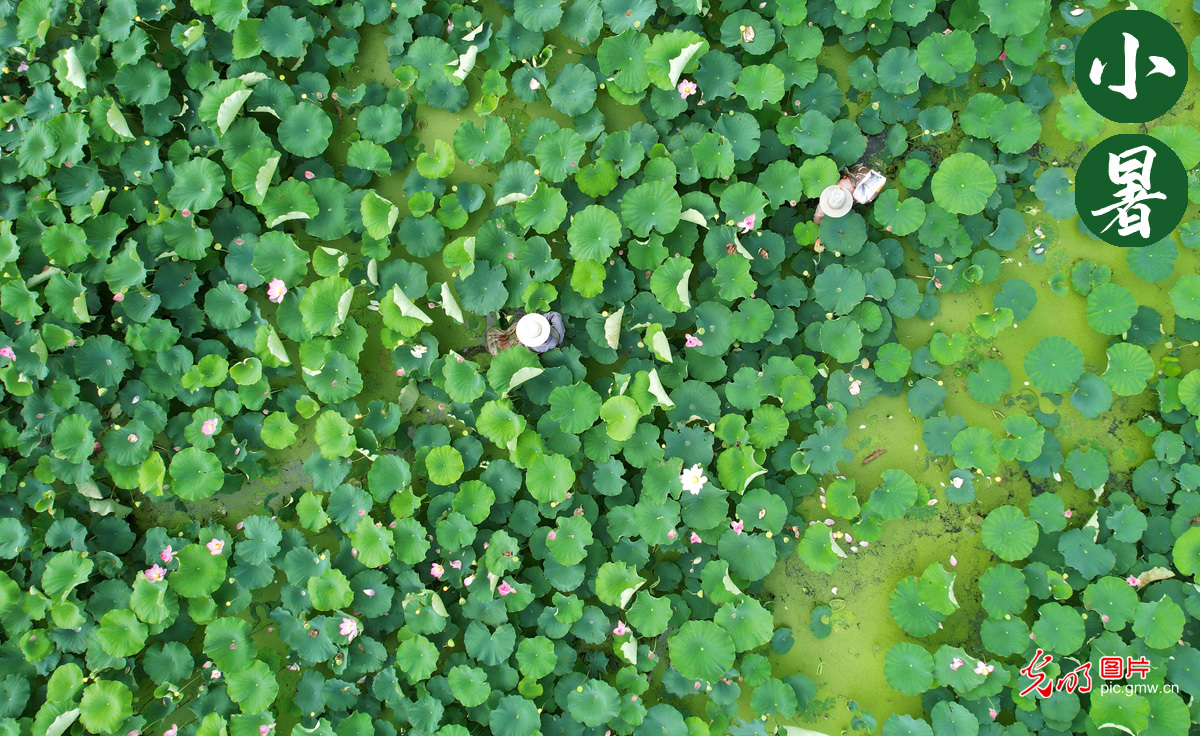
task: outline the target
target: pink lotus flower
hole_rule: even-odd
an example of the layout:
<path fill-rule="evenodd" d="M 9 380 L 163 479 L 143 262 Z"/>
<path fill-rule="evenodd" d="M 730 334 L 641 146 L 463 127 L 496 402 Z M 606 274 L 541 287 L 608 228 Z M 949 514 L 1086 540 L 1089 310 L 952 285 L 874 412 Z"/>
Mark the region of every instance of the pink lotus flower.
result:
<path fill-rule="evenodd" d="M 693 531 L 691 533 L 689 541 L 693 544 L 701 543 L 702 541 L 701 537 L 697 533 Z"/>
<path fill-rule="evenodd" d="M 943 35 L 950 35 L 953 33 L 953 29 L 949 28 L 943 30 Z"/>
<path fill-rule="evenodd" d="M 690 96 L 696 94 L 698 90 L 698 86 L 694 81 L 685 79 L 678 84 L 677 89 L 682 99 L 686 100 Z"/>
<path fill-rule="evenodd" d="M 756 220 L 756 214 L 751 214 L 736 224 L 738 225 L 741 234 L 745 234 L 754 229 Z"/>
<path fill-rule="evenodd" d="M 184 208 L 181 211 L 181 213 L 182 217 L 186 218 L 190 217 L 191 213 L 190 209 Z"/>
<path fill-rule="evenodd" d="M 1138 577 L 1130 575 L 1126 578 L 1126 582 L 1131 586 L 1135 588 L 1139 586 L 1139 581 Z"/>
<path fill-rule="evenodd" d="M 26 62 L 22 61 L 18 63 L 17 69 L 18 73 L 23 73 L 29 69 L 29 65 Z M 174 736 L 173 733 L 168 736 Z"/>
<path fill-rule="evenodd" d="M 348 617 L 342 617 L 339 627 L 339 632 L 342 636 L 346 636 L 348 641 L 352 641 L 359 633 L 358 625 L 356 621 Z"/>
<path fill-rule="evenodd" d="M 673 530 L 669 530 L 667 535 L 669 539 L 674 540 L 677 536 L 677 535 L 676 531 L 672 529 Z"/>
<path fill-rule="evenodd" d="M 164 731 L 163 736 L 177 736 L 178 727 L 176 723 L 172 723 L 171 727 Z"/>
<path fill-rule="evenodd" d="M 259 725 L 259 730 L 260 736 L 267 736 L 275 725 L 274 723 L 270 724 Z"/>
<path fill-rule="evenodd" d="M 449 563 L 452 569 L 461 570 L 462 566 L 462 562 L 459 560 L 453 560 Z"/>
<path fill-rule="evenodd" d="M 1107 623 L 1110 621 L 1110 617 L 1106 614 L 1102 614 L 1101 619 L 1102 623 Z"/>
<path fill-rule="evenodd" d="M 368 597 L 373 597 L 376 595 L 376 591 L 372 588 L 367 588 L 362 591 Z"/>
<path fill-rule="evenodd" d="M 214 668 L 210 674 L 211 679 L 218 679 L 222 674 L 220 670 Z"/>
<path fill-rule="evenodd" d="M 124 301 L 125 295 L 119 292 L 113 295 L 112 300 L 117 303 L 120 303 Z"/>
<path fill-rule="evenodd" d="M 174 552 L 172 546 L 168 545 L 165 549 L 161 551 L 159 556 L 162 561 L 167 563 L 171 562 L 174 558 Z"/>
<path fill-rule="evenodd" d="M 465 577 L 463 581 L 464 586 L 470 587 L 475 580 L 475 575 L 470 575 Z"/>
<path fill-rule="evenodd" d="M 15 352 L 11 346 L 0 347 L 0 357 L 7 358 L 11 360 L 15 360 Z"/>
<path fill-rule="evenodd" d="M 1068 508 L 1064 512 L 1064 517 L 1068 519 L 1072 518 L 1073 514 L 1072 510 Z"/>
<path fill-rule="evenodd" d="M 990 717 L 994 720 L 998 717 L 998 711 L 994 708 L 989 708 L 988 711 Z"/>
<path fill-rule="evenodd" d="M 744 522 L 741 520 L 736 520 L 731 523 L 731 527 L 736 534 L 739 535 L 741 534 L 744 528 Z"/>
<path fill-rule="evenodd" d="M 239 292 L 245 292 L 247 289 L 247 285 L 244 283 L 240 283 L 235 287 L 237 288 Z"/>
<path fill-rule="evenodd" d="M 1007 57 L 1007 53 L 1002 51 L 1000 55 L 999 56 L 999 60 L 1001 61 L 1005 60 Z"/>
<path fill-rule="evenodd" d="M 144 578 L 150 582 L 159 582 L 165 579 L 167 570 L 155 563 L 153 566 L 144 571 Z"/>
<path fill-rule="evenodd" d="M 954 555 L 950 555 L 950 562 L 952 567 L 956 567 L 958 563 L 957 559 Z"/>
<path fill-rule="evenodd" d="M 974 674 L 979 674 L 985 676 L 989 675 L 994 670 L 994 666 L 985 664 L 981 659 L 977 664 L 974 670 Z"/>
<path fill-rule="evenodd" d="M 630 633 L 631 629 L 628 628 L 624 622 L 619 620 L 617 626 L 613 629 L 613 633 L 618 636 L 622 636 L 626 634 Z"/>
<path fill-rule="evenodd" d="M 552 530 L 547 535 L 547 540 L 550 541 L 554 541 L 556 538 L 556 532 Z"/>
<path fill-rule="evenodd" d="M 207 420 L 202 424 L 201 431 L 204 436 L 212 436 L 217 430 L 219 421 L 216 417 L 211 419 Z"/>
<path fill-rule="evenodd" d="M 949 666 L 952 671 L 956 671 L 965 664 L 964 659 L 955 657 Z"/>
<path fill-rule="evenodd" d="M 304 171 L 304 176 L 306 180 L 310 180 L 314 178 L 315 174 L 311 171 L 308 170 Z"/>
<path fill-rule="evenodd" d="M 444 568 L 441 564 L 433 563 L 430 572 L 432 576 L 436 579 L 441 579 L 445 572 Z"/>
<path fill-rule="evenodd" d="M 275 278 L 268 284 L 268 300 L 279 305 L 282 302 L 288 290 L 282 279 Z"/>
<path fill-rule="evenodd" d="M 225 542 L 221 539 L 214 538 L 207 543 L 206 547 L 210 552 L 210 554 L 214 556 L 222 554 Z"/>
<path fill-rule="evenodd" d="M 696 337 L 690 334 L 685 334 L 685 347 L 689 348 L 702 346 L 703 342 Z"/>
<path fill-rule="evenodd" d="M 510 594 L 515 592 L 515 589 L 506 582 L 502 580 L 497 589 L 497 592 L 502 596 L 506 596 Z"/>

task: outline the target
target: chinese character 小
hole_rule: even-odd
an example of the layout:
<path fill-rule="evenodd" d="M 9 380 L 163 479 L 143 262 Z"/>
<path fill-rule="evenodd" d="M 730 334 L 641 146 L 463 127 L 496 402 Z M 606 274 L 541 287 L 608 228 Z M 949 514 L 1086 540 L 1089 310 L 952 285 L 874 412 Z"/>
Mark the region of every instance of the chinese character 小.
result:
<path fill-rule="evenodd" d="M 1137 53 L 1140 45 L 1139 39 L 1128 32 L 1124 32 L 1124 57 L 1123 62 L 1124 80 L 1121 84 L 1108 85 L 1110 89 L 1124 96 L 1130 100 L 1136 99 L 1137 95 L 1136 81 L 1137 77 L 1136 70 Z M 1153 67 L 1147 76 L 1157 73 L 1169 77 L 1174 77 L 1176 71 L 1174 67 L 1166 58 L 1155 55 L 1148 55 Z M 1089 74 L 1089 78 L 1092 84 L 1099 86 L 1103 78 L 1103 74 L 1106 64 L 1098 58 L 1094 58 Z"/>

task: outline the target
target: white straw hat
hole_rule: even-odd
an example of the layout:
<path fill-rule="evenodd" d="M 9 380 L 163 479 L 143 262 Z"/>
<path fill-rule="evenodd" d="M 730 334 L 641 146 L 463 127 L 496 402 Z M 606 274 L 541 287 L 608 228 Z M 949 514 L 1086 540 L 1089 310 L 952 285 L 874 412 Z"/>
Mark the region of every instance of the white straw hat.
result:
<path fill-rule="evenodd" d="M 820 206 L 824 213 L 830 217 L 839 218 L 847 214 L 853 206 L 853 197 L 840 186 L 833 185 L 824 189 L 820 196 Z"/>
<path fill-rule="evenodd" d="M 527 347 L 538 347 L 547 341 L 551 334 L 551 324 L 542 314 L 530 313 L 522 317 L 517 323 L 516 334 L 519 341 Z"/>

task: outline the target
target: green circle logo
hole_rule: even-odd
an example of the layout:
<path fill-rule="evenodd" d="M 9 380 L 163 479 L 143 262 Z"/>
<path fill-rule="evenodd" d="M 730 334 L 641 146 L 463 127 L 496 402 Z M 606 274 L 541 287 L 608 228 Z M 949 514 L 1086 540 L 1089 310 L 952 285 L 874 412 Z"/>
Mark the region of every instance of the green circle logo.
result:
<path fill-rule="evenodd" d="M 1180 160 L 1173 150 L 1157 139 L 1144 134 L 1120 134 L 1106 139 L 1089 151 L 1077 171 L 1075 192 L 1076 204 L 1080 217 L 1091 232 L 1104 241 L 1120 247 L 1139 247 L 1156 243 L 1169 235 L 1180 223 L 1187 205 L 1187 174 Z"/>
<path fill-rule="evenodd" d="M 1091 25 L 1080 39 L 1075 56 L 1075 75 L 1081 94 L 1090 107 L 1109 120 L 1122 123 L 1142 123 L 1160 117 L 1174 106 L 1181 96 L 1188 79 L 1189 57 L 1183 40 L 1169 21 L 1148 11 L 1138 10 L 1122 10 L 1108 14 Z"/>

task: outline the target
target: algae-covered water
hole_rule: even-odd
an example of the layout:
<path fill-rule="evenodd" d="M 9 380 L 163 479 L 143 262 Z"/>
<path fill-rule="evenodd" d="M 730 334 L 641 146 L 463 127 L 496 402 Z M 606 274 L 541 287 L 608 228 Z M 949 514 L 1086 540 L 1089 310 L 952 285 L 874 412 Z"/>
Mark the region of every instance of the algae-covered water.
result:
<path fill-rule="evenodd" d="M 1006 503 L 1024 507 L 1035 494 L 1060 493 L 1069 508 L 1086 518 L 1095 507 L 1094 493 L 1076 488 L 1065 473 L 1061 482 L 1032 480 L 1013 463 L 1003 463 L 995 476 L 976 480 L 977 500 L 961 505 L 947 501 L 943 492 L 952 464 L 935 462 L 922 443 L 922 421 L 911 414 L 902 397 L 880 397 L 849 414 L 851 460 L 842 467 L 864 500 L 886 469 L 902 469 L 933 490 L 939 503 L 884 525 L 882 538 L 846 559 L 834 574 L 815 573 L 794 556 L 783 560 L 765 581 L 774 598 L 775 625 L 791 627 L 796 644 L 787 654 L 771 656 L 777 678 L 801 672 L 818 683 L 816 702 L 796 723 L 828 734 L 849 733 L 852 702 L 882 723 L 892 713 L 922 714 L 920 699 L 894 692 L 883 676 L 884 655 L 892 645 L 907 638 L 888 613 L 888 599 L 897 582 L 935 562 L 957 562 L 955 591 L 961 607 L 926 644 L 953 644 L 979 652 L 978 625 L 983 617 L 975 581 L 995 559 L 979 543 L 979 524 L 988 511 Z M 1039 201 L 1028 193 L 1017 205 L 1025 211 L 1027 236 L 1002 264 L 999 279 L 963 293 L 942 295 L 940 313 L 931 321 L 911 319 L 897 323 L 897 338 L 911 350 L 928 343 L 934 331 L 971 334 L 971 350 L 965 366 L 989 356 L 1002 362 L 1013 377 L 1008 413 L 1025 412 L 1016 395 L 1037 396 L 1025 386 L 1024 354 L 1045 335 L 1064 335 L 1082 349 L 1089 369 L 1103 371 L 1109 338 L 1090 329 L 1085 316 L 1085 298 L 1068 288 L 1060 297 L 1051 287 L 1051 279 L 1085 260 L 1111 267 L 1112 281 L 1131 290 L 1139 303 L 1158 309 L 1169 333 L 1173 318 L 1167 293 L 1179 275 L 1197 272 L 1200 254 L 1182 247 L 1172 275 L 1160 283 L 1143 282 L 1128 268 L 1126 253 L 1079 232 L 1075 220 L 1057 221 L 1041 210 Z M 1105 452 L 1113 472 L 1107 490 L 1127 487 L 1130 470 L 1151 455 L 1150 441 L 1132 425 L 1153 407 L 1150 393 L 1114 399 L 1113 407 L 1098 419 L 1086 419 L 1066 402 L 1057 408 L 1063 420 L 1056 432 L 1066 451 L 1083 441 Z M 192 510 L 203 515 L 241 517 L 267 504 L 273 508 L 309 481 L 298 465 L 314 450 L 310 426 L 301 427 L 306 442 L 273 457 L 274 469 L 236 494 Z M 1007 279 L 1022 278 L 1033 286 L 1039 299 L 1030 316 L 987 341 L 971 332 L 971 318 L 992 310 L 993 295 Z M 1094 142 L 1067 141 L 1054 123 L 1060 106 L 1057 100 L 1042 111 L 1042 139 L 1036 152 L 1041 162 L 1074 171 L 1090 144 L 1117 133 L 1147 128 L 1108 123 Z M 387 351 L 379 342 L 380 324 L 375 312 L 361 310 L 369 338 L 363 353 L 364 400 L 397 397 L 403 379 L 396 377 Z M 943 410 L 1002 436 L 1003 414 L 975 401 L 965 389 L 965 370 L 944 369 L 939 377 L 948 393 Z M 431 149 L 435 140 L 450 141 L 460 122 L 479 119 L 471 107 L 479 97 L 478 79 L 467 77 L 472 99 L 460 114 L 420 105 L 414 133 L 420 145 Z M 375 81 L 395 86 L 384 43 L 385 28 L 363 29 L 359 60 L 345 85 Z M 460 350 L 481 340 L 481 323 L 457 324 L 437 310 L 429 310 L 442 349 Z M 548 116 L 567 126 L 571 121 L 544 103 L 530 105 L 509 101 L 497 111 L 509 124 L 516 142 L 533 119 Z M 603 91 L 598 98 L 610 132 L 644 119 L 638 109 L 619 106 Z M 489 190 L 499 166 L 470 167 L 459 162 L 448 183 L 474 182 Z M 463 428 L 438 401 L 422 396 L 414 410 L 413 421 L 436 421 Z M 1196 36 L 1200 24 L 1188 3 L 1176 0 L 1167 11 L 1187 41 Z M 1158 124 L 1196 124 L 1195 91 L 1190 91 Z M 843 90 L 847 88 L 846 67 L 853 57 L 838 47 L 827 47 L 817 62 L 838 73 Z M 1190 346 L 1169 348 L 1162 340 L 1150 350 L 1156 361 L 1173 352 L 1185 367 L 1196 364 L 1200 350 Z M 378 177 L 379 192 L 406 210 L 402 174 Z M 582 50 L 564 38 L 550 38 L 557 50 L 549 63 L 550 75 Z M 832 605 L 832 632 L 820 639 L 810 629 L 813 608 Z M 1047 61 L 1040 73 L 1049 79 L 1056 98 L 1071 92 L 1057 66 Z M 418 260 L 434 283 L 452 278 L 438 255 Z M 355 120 L 348 115 L 335 133 L 331 159 L 344 155 L 344 140 L 354 129 Z M 1027 248 L 1043 240 L 1048 250 L 1043 263 L 1030 261 Z M 147 511 L 166 524 L 180 513 L 158 506 Z M 487 214 L 480 210 L 457 235 L 469 236 Z M 929 275 L 910 251 L 908 263 L 912 275 Z M 807 518 L 823 518 L 814 498 L 802 510 Z M 956 139 L 953 130 L 931 147 L 949 147 Z M 1058 26 L 1049 37 L 1077 34 L 1078 30 Z M 742 716 L 754 718 L 746 697 Z M 354 250 L 349 240 L 333 245 Z M 950 108 L 962 109 L 964 94 Z M 879 449 L 887 452 L 864 464 Z"/>

